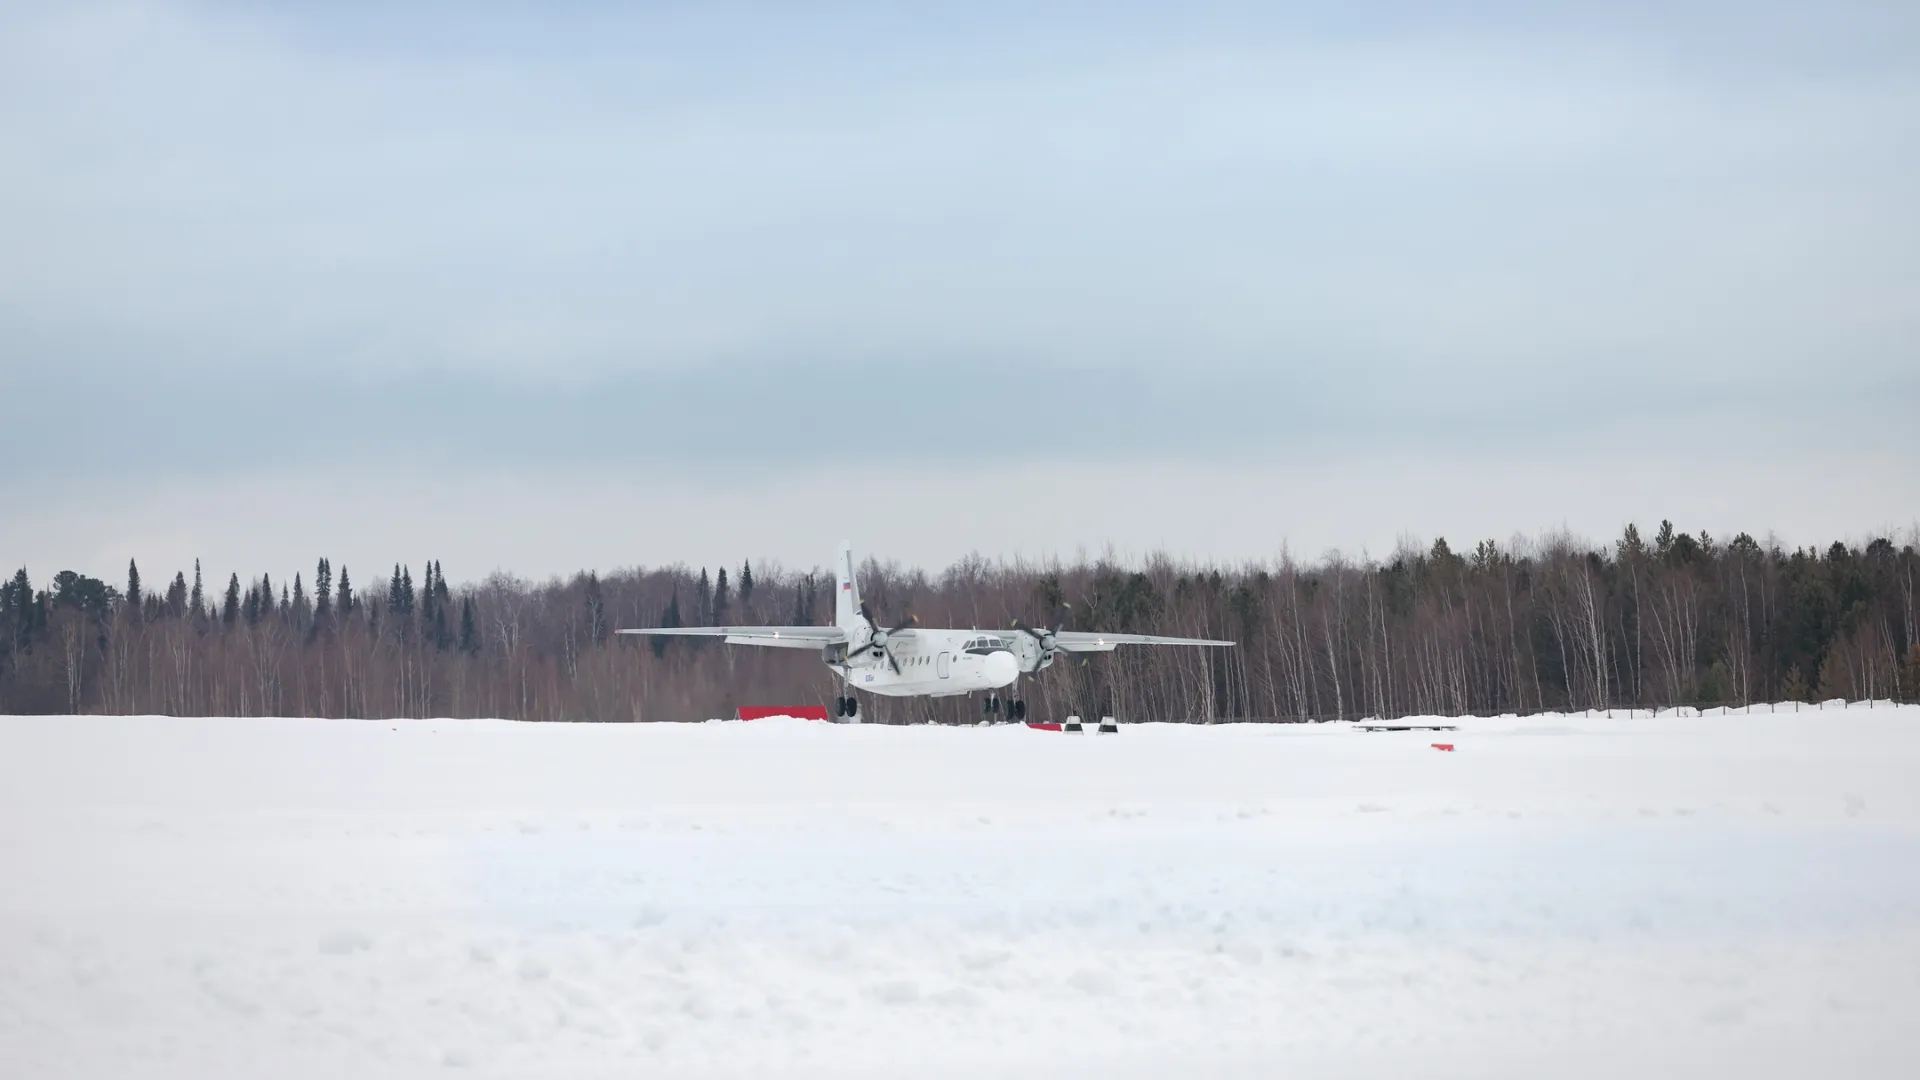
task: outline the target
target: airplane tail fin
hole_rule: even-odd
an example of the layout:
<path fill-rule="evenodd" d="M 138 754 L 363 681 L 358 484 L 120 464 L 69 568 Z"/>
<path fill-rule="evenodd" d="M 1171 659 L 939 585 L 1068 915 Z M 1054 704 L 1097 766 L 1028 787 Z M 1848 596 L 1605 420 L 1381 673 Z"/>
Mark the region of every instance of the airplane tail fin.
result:
<path fill-rule="evenodd" d="M 852 546 L 847 540 L 840 544 L 835 565 L 835 624 L 848 632 L 850 641 L 854 633 L 865 625 L 864 620 L 859 613 L 860 599 L 856 578 Z"/>

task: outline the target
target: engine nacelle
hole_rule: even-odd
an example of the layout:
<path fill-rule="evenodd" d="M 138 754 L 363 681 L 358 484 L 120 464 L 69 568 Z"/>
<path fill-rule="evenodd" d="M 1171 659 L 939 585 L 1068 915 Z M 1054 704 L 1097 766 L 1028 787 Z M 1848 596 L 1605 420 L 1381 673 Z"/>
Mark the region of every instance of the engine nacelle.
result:
<path fill-rule="evenodd" d="M 1046 649 L 1029 635 L 1018 634 L 1010 636 L 1008 647 L 1019 662 L 1020 670 L 1026 673 L 1035 673 L 1049 666 L 1055 655 L 1053 651 Z"/>

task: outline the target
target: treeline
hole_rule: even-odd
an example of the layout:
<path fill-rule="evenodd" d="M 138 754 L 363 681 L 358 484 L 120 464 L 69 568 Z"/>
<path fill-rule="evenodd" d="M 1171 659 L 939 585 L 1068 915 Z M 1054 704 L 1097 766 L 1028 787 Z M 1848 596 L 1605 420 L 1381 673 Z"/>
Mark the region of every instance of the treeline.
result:
<path fill-rule="evenodd" d="M 962 561 L 936 575 L 870 560 L 861 568 L 863 593 L 886 618 L 911 612 L 926 624 L 1003 629 L 1016 617 L 1034 624 L 1065 608 L 1072 628 L 1234 638 L 1238 649 L 1137 649 L 1060 661 L 1021 688 L 1036 717 L 1107 712 L 1134 719 L 1306 718 L 1481 713 L 1829 699 L 1920 699 L 1920 558 L 1912 542 L 1786 550 L 1742 534 L 1724 542 L 1662 526 L 1649 541 L 1634 526 L 1605 548 L 1560 538 L 1457 552 L 1444 540 L 1379 561 L 1266 562 L 1235 567 L 1186 565 L 1160 556 L 1134 566 L 1107 559 L 1072 565 Z M 839 691 L 836 678 L 812 653 L 614 636 L 620 626 L 829 623 L 832 578 L 822 570 L 645 568 L 534 583 L 498 574 L 477 584 L 451 586 L 438 562 L 396 567 L 366 590 L 321 558 L 310 580 L 230 577 L 216 593 L 205 588 L 198 565 L 151 590 L 130 563 L 124 587 L 68 570 L 38 590 L 25 568 L 0 585 L 0 712 L 366 717 L 493 716 L 535 720 L 683 720 L 728 715 L 740 704 L 823 704 Z M 979 702 L 868 699 L 869 720 L 971 720 Z"/>

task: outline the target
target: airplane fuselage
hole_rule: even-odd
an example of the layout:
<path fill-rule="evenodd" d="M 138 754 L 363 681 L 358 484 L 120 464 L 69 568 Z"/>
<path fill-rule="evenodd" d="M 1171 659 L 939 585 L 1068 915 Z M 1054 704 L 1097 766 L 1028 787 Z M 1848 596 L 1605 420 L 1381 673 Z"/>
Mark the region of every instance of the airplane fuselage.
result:
<path fill-rule="evenodd" d="M 888 636 L 887 651 L 901 667 L 897 674 L 885 656 L 873 651 L 848 661 L 841 659 L 847 650 L 837 646 L 826 649 L 822 658 L 837 672 L 844 669 L 847 684 L 860 690 L 891 697 L 922 696 L 944 697 L 999 689 L 1012 684 L 1026 665 L 1014 651 L 1021 643 L 1009 641 L 1008 636 L 977 631 L 910 628 L 893 633 Z"/>

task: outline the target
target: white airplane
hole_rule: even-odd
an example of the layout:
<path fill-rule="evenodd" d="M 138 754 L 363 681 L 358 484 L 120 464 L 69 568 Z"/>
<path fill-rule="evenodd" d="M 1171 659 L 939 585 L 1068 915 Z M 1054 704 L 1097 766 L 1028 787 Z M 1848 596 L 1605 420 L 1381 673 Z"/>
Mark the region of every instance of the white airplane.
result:
<path fill-rule="evenodd" d="M 986 690 L 985 712 L 1001 712 L 998 690 L 1015 684 L 1019 676 L 1048 668 L 1058 653 L 1108 652 L 1121 645 L 1233 646 L 1231 641 L 1147 635 L 1065 631 L 1058 626 L 1037 629 L 1014 623 L 1014 633 L 919 628 L 914 618 L 894 627 L 882 626 L 859 596 L 851 544 L 842 542 L 836 562 L 836 618 L 833 626 L 745 626 L 620 629 L 619 634 L 721 637 L 729 644 L 820 650 L 822 661 L 839 673 L 847 692 L 835 701 L 836 716 L 858 720 L 859 705 L 853 689 L 891 697 L 925 696 L 946 697 Z M 1024 719 L 1026 709 L 1016 690 L 1004 707 L 1010 719 Z"/>

